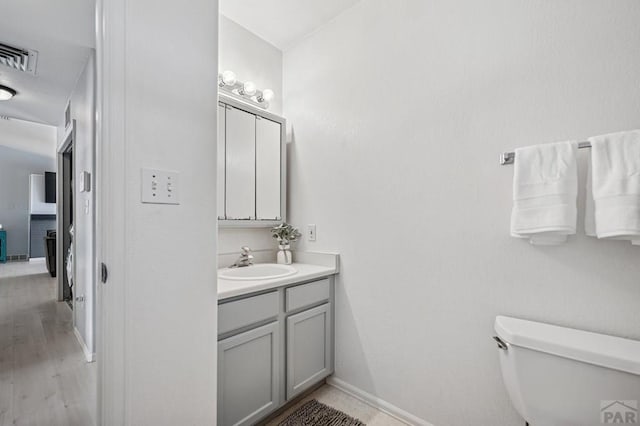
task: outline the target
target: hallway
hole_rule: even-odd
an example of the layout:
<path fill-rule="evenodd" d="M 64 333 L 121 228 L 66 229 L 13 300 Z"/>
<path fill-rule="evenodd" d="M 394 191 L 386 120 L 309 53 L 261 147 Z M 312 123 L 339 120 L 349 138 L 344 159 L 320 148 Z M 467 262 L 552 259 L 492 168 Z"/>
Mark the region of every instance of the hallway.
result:
<path fill-rule="evenodd" d="M 56 300 L 56 280 L 49 276 L 43 263 L 14 262 L 0 265 L 0 426 L 14 425 L 53 426 L 85 426 L 94 424 L 96 384 L 96 363 L 87 363 L 72 328 L 72 312 L 67 304 Z"/>

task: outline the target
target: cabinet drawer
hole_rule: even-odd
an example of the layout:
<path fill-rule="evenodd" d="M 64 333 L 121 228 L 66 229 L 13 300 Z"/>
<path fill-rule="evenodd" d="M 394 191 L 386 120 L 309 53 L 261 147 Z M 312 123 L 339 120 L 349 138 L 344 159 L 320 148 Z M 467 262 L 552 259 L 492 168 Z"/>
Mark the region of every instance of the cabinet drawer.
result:
<path fill-rule="evenodd" d="M 288 288 L 286 290 L 286 311 L 288 312 L 308 306 L 317 303 L 323 302 L 329 300 L 330 296 L 330 283 L 329 279 L 324 279 L 322 280 L 313 282 Z"/>
<path fill-rule="evenodd" d="M 218 308 L 218 333 L 219 335 L 269 319 L 278 316 L 279 308 L 278 292 L 274 291 L 269 293 L 220 304 Z"/>

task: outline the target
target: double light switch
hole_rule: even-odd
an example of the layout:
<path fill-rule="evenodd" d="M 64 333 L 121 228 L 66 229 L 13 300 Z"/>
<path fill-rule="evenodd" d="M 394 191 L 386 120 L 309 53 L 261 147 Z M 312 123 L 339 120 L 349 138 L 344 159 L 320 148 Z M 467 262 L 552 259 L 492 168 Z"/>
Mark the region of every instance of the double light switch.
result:
<path fill-rule="evenodd" d="M 167 204 L 179 204 L 179 176 L 178 172 L 153 169 L 142 169 L 142 203 Z"/>

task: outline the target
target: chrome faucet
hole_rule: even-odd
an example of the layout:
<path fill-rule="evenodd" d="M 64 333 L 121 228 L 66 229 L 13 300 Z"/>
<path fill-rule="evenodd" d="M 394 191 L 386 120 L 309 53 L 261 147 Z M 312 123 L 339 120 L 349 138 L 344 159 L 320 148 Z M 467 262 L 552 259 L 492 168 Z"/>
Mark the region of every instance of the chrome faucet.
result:
<path fill-rule="evenodd" d="M 253 260 L 254 256 L 252 255 L 251 254 L 251 250 L 248 246 L 244 246 L 240 249 L 242 249 L 240 256 L 236 262 L 232 265 L 230 266 L 231 268 L 240 267 L 245 267 L 250 266 L 253 264 Z"/>

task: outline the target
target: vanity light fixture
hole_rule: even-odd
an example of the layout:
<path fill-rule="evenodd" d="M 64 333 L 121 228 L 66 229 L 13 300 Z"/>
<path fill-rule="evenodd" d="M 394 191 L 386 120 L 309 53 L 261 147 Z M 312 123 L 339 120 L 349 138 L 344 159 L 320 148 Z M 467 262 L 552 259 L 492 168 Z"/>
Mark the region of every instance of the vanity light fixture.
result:
<path fill-rule="evenodd" d="M 6 86 L 0 85 L 0 101 L 4 101 L 12 99 L 17 93 L 14 89 L 11 88 Z"/>
<path fill-rule="evenodd" d="M 221 85 L 222 86 L 233 86 L 236 84 L 237 80 L 235 73 L 232 71 L 227 70 L 222 73 L 220 77 Z"/>
<path fill-rule="evenodd" d="M 266 89 L 262 91 L 262 96 L 257 100 L 259 101 L 263 101 L 268 102 L 272 100 L 274 96 L 274 92 L 270 89 Z"/>
<path fill-rule="evenodd" d="M 275 96 L 274 92 L 270 89 L 258 90 L 255 84 L 251 81 L 243 82 L 237 80 L 235 73 L 229 70 L 226 70 L 218 75 L 218 85 L 220 90 L 241 100 L 264 109 L 269 109 L 269 103 Z"/>
<path fill-rule="evenodd" d="M 245 94 L 251 96 L 255 95 L 257 90 L 255 85 L 256 84 L 250 81 L 248 81 L 243 84 L 241 94 Z"/>

